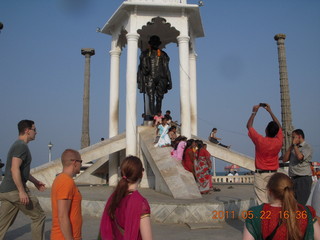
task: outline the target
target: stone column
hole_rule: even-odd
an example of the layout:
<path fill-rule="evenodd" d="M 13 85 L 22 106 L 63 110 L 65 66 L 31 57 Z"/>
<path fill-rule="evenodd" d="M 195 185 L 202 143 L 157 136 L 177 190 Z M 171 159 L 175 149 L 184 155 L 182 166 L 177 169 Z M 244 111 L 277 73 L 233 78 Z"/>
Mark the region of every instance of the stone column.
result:
<path fill-rule="evenodd" d="M 90 60 L 91 56 L 95 55 L 95 50 L 91 48 L 85 48 L 81 49 L 81 54 L 85 56 L 85 65 L 84 80 L 84 84 L 83 105 L 83 112 L 82 127 L 81 148 L 81 149 L 89 146 L 90 144 L 89 129 L 89 109 L 90 89 Z"/>
<path fill-rule="evenodd" d="M 109 88 L 110 93 L 109 104 L 109 139 L 119 134 L 119 87 L 120 59 L 121 49 L 116 46 L 117 41 L 117 37 L 114 37 L 111 45 L 110 58 L 110 90 Z M 119 157 L 119 153 L 117 152 L 109 155 L 109 181 L 108 179 L 109 186 L 116 186 L 118 181 L 118 173 Z"/>
<path fill-rule="evenodd" d="M 119 131 L 119 84 L 120 62 L 120 58 L 121 50 L 117 48 L 110 51 L 110 90 L 109 88 L 110 94 L 109 103 L 110 107 L 109 108 L 109 136 L 110 138 L 115 136 L 118 135 Z"/>
<path fill-rule="evenodd" d="M 137 125 L 136 120 L 137 116 L 136 111 L 136 102 L 137 80 L 137 68 L 138 48 L 138 44 L 139 34 L 135 33 L 129 33 L 126 35 L 127 41 L 127 61 L 126 84 L 126 88 L 127 86 L 126 93 L 126 155 L 137 155 Z"/>
<path fill-rule="evenodd" d="M 282 157 L 285 153 L 286 149 L 288 149 L 291 143 L 291 134 L 293 130 L 292 121 L 291 111 L 290 96 L 288 78 L 286 59 L 286 54 L 284 42 L 286 35 L 284 34 L 278 34 L 273 37 L 277 41 L 278 49 L 279 72 L 280 74 L 280 85 L 281 103 L 281 107 L 282 127 L 284 135 L 284 141 L 282 149 Z"/>
<path fill-rule="evenodd" d="M 189 36 L 179 36 L 177 37 L 179 48 L 180 73 L 180 98 L 181 120 L 181 135 L 183 135 L 188 138 L 191 138 L 191 125 L 190 120 L 191 122 L 190 113 L 190 91 L 189 68 Z"/>
<path fill-rule="evenodd" d="M 192 51 L 191 49 L 189 56 L 189 61 L 190 69 L 189 73 L 190 77 L 190 100 L 191 120 L 191 134 L 195 135 L 196 137 L 197 133 L 197 89 L 196 62 L 196 58 L 197 56 L 193 49 Z"/>

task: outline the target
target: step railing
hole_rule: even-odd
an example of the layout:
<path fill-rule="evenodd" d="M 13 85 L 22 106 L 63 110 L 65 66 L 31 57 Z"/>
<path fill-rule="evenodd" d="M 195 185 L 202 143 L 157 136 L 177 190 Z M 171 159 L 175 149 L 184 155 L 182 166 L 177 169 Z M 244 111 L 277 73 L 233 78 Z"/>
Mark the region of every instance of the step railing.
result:
<path fill-rule="evenodd" d="M 238 176 L 212 176 L 212 179 L 213 183 L 231 183 L 248 184 L 253 184 L 254 180 L 254 175 L 240 175 Z"/>

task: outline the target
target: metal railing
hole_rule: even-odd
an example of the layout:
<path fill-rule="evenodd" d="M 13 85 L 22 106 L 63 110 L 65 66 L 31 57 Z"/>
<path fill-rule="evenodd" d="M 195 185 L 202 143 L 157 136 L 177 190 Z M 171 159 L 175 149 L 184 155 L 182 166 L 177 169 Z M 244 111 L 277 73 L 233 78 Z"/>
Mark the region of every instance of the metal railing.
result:
<path fill-rule="evenodd" d="M 212 176 L 212 179 L 213 183 L 230 183 L 249 184 L 253 184 L 254 180 L 254 175 L 240 175 L 238 176 Z"/>

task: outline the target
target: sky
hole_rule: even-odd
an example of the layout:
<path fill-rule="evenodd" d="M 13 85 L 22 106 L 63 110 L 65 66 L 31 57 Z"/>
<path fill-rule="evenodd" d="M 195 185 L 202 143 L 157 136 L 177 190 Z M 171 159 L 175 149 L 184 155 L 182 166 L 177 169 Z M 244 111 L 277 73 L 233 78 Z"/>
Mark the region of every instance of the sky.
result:
<path fill-rule="evenodd" d="M 48 142 L 53 142 L 52 159 L 59 158 L 64 149 L 69 148 L 80 149 L 82 118 L 82 104 L 84 77 L 84 58 L 81 54 L 81 48 L 94 48 L 96 53 L 91 59 L 90 120 L 90 134 L 91 144 L 98 142 L 101 137 L 108 138 L 109 84 L 111 36 L 96 32 L 97 27 L 102 27 L 123 2 L 119 0 L 57 0 L 53 1 L 33 0 L 0 0 L 0 21 L 5 25 L 0 34 L 0 121 L 2 125 L 0 132 L 0 157 L 5 163 L 8 150 L 17 137 L 17 123 L 22 119 L 31 119 L 35 121 L 38 133 L 35 141 L 29 143 L 33 158 L 32 168 L 48 162 Z M 304 130 L 307 142 L 311 144 L 314 150 L 313 161 L 320 161 L 320 109 L 319 105 L 320 99 L 320 0 L 272 0 L 268 1 L 256 0 L 206 0 L 200 10 L 205 36 L 196 40 L 198 92 L 198 136 L 207 139 L 213 126 L 218 128 L 217 136 L 222 138 L 222 142 L 238 152 L 254 157 L 254 146 L 247 135 L 246 123 L 252 111 L 253 105 L 263 102 L 269 103 L 276 116 L 281 119 L 280 87 L 277 45 L 274 36 L 280 32 L 287 35 L 285 42 L 292 112 L 293 126 Z M 177 45 L 171 44 L 164 49 L 170 57 L 170 66 L 173 82 L 173 89 L 166 94 L 163 103 L 163 111 L 170 109 L 174 120 L 180 120 L 179 62 Z M 126 47 L 121 56 L 120 89 L 120 133 L 125 131 L 125 91 Z M 263 109 L 258 112 L 253 126 L 262 134 L 266 125 L 271 119 L 267 112 Z M 141 115 L 143 108 L 142 96 L 137 92 L 137 125 L 142 122 Z M 217 171 L 222 171 L 227 162 L 217 162 Z M 196 4 L 197 0 L 188 0 L 188 4 Z"/>

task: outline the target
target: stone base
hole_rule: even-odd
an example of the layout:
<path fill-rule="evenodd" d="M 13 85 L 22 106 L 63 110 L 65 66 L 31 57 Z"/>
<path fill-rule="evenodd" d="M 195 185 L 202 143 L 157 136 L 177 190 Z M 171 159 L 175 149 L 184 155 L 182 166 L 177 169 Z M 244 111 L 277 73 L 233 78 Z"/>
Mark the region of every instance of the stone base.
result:
<path fill-rule="evenodd" d="M 190 226 L 200 228 L 211 226 L 216 223 L 223 222 L 227 220 L 238 219 L 244 220 L 245 214 L 249 207 L 256 205 L 256 204 L 253 198 L 254 194 L 252 185 L 236 186 L 232 189 L 227 188 L 231 185 L 220 185 L 216 187 L 221 188 L 221 192 L 212 192 L 212 194 L 204 195 L 202 199 L 188 200 L 178 200 L 150 189 L 139 189 L 139 191 L 148 201 L 151 208 L 151 220 L 160 223 L 188 223 Z M 101 217 L 107 200 L 115 188 L 103 186 L 78 186 L 83 198 L 82 203 L 82 213 L 84 216 Z M 33 194 L 37 196 L 44 211 L 51 212 L 51 207 L 50 194 L 51 188 L 44 192 L 40 192 L 36 190 L 33 190 Z"/>
<path fill-rule="evenodd" d="M 144 120 L 143 125 L 143 126 L 147 126 L 151 127 L 153 124 L 153 120 Z"/>

